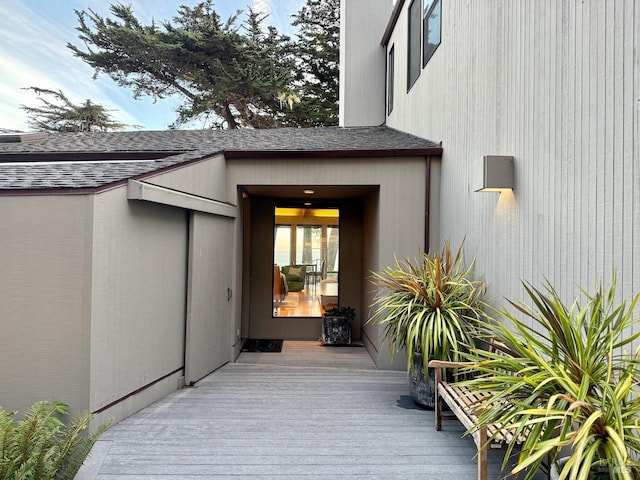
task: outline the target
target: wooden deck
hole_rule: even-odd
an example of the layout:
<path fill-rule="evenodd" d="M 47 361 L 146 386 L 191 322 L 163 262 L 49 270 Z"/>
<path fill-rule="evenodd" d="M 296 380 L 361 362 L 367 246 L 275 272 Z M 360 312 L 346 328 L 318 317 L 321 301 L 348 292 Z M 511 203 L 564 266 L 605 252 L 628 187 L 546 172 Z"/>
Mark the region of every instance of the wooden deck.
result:
<path fill-rule="evenodd" d="M 434 431 L 434 412 L 417 408 L 408 396 L 407 380 L 404 372 L 376 370 L 364 347 L 323 347 L 314 342 L 286 342 L 282 353 L 243 353 L 236 363 L 228 364 L 193 387 L 177 391 L 111 428 L 96 445 L 90 458 L 76 479 L 120 480 L 293 479 L 404 479 L 464 480 L 476 478 L 475 446 L 471 438 L 461 438 L 463 428 L 455 422 L 446 422 L 442 432 Z M 490 478 L 501 478 L 499 452 L 490 452 Z"/>

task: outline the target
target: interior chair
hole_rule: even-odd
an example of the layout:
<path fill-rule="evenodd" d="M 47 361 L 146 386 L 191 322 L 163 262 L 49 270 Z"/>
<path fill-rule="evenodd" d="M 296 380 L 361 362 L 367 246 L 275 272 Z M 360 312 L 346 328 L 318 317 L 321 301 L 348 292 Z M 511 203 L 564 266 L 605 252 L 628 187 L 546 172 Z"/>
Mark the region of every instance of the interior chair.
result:
<path fill-rule="evenodd" d="M 307 272 L 307 276 L 310 276 L 315 284 L 325 278 L 324 270 L 325 270 L 325 260 L 315 260 L 314 262 L 315 266 L 313 271 Z"/>
<path fill-rule="evenodd" d="M 289 292 L 298 292 L 303 290 L 305 283 L 306 267 L 303 265 L 286 265 L 281 268 L 281 272 L 284 274 Z"/>

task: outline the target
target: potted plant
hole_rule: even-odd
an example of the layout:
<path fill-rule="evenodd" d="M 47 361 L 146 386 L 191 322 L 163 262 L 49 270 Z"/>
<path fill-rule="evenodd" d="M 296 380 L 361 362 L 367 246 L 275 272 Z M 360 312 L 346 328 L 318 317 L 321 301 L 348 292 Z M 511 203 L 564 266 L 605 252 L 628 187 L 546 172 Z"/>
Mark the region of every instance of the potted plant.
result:
<path fill-rule="evenodd" d="M 477 363 L 473 369 L 478 375 L 466 382 L 470 387 L 492 391 L 492 403 L 478 405 L 482 412 L 477 425 L 499 422 L 524 439 L 518 461 L 512 473 L 527 471 L 525 480 L 532 479 L 543 461 L 550 459 L 558 479 L 603 479 L 630 480 L 640 478 L 640 376 L 638 347 L 631 353 L 627 352 L 640 337 L 639 319 L 633 319 L 632 314 L 640 295 L 636 295 L 627 308 L 626 302 L 615 305 L 615 277 L 609 289 L 597 288 L 594 294 L 583 293 L 586 303 L 582 307 L 578 296 L 570 306 L 565 305 L 549 283 L 543 292 L 525 284 L 525 289 L 533 305 L 509 302 L 518 312 L 519 318 L 505 309 L 495 322 L 485 324 L 485 334 L 497 341 L 499 351 L 493 353 L 475 348 L 468 358 Z"/>
<path fill-rule="evenodd" d="M 473 278 L 475 260 L 465 267 L 463 257 L 464 240 L 454 254 L 448 242 L 444 245 L 442 252 L 435 254 L 424 254 L 417 260 L 395 260 L 395 265 L 373 273 L 372 283 L 380 289 L 372 305 L 372 313 L 369 321 L 376 321 L 383 325 L 385 335 L 388 340 L 392 357 L 400 351 L 406 348 L 411 393 L 417 404 L 433 409 L 435 396 L 433 374 L 429 373 L 428 362 L 432 359 L 458 361 L 462 359 L 462 355 L 475 345 L 476 329 L 483 316 L 484 281 Z"/>
<path fill-rule="evenodd" d="M 333 307 L 325 312 L 323 316 L 322 341 L 326 345 L 347 345 L 351 344 L 351 324 L 355 317 L 355 309 L 351 307 Z"/>

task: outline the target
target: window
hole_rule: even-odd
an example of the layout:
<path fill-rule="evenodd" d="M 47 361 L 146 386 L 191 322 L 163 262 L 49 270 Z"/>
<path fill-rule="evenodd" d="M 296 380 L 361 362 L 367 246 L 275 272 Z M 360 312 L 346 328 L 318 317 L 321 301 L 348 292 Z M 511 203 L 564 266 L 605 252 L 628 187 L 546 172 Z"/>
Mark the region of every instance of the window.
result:
<path fill-rule="evenodd" d="M 274 253 L 274 263 L 280 265 L 286 265 L 292 263 L 291 254 L 291 225 L 276 225 L 275 230 Z"/>
<path fill-rule="evenodd" d="M 273 291 L 273 317 L 320 317 L 325 306 L 338 303 L 339 259 L 339 209 L 330 207 L 308 208 L 292 207 L 287 205 L 274 207 L 274 245 L 273 258 L 274 268 Z"/>
<path fill-rule="evenodd" d="M 409 16 L 408 23 L 408 35 L 407 90 L 409 90 L 418 78 L 420 74 L 421 66 L 420 62 L 421 44 L 421 4 L 420 0 L 413 0 L 410 5 L 408 12 Z"/>
<path fill-rule="evenodd" d="M 320 258 L 322 241 L 322 226 L 318 225 L 297 225 L 297 235 L 295 263 L 308 265 Z"/>
<path fill-rule="evenodd" d="M 393 108 L 394 94 L 394 46 L 390 48 L 388 56 L 387 73 L 387 97 L 388 115 L 392 112 Z"/>
<path fill-rule="evenodd" d="M 423 0 L 423 38 L 422 61 L 422 65 L 425 66 L 439 45 L 441 41 L 441 0 Z"/>

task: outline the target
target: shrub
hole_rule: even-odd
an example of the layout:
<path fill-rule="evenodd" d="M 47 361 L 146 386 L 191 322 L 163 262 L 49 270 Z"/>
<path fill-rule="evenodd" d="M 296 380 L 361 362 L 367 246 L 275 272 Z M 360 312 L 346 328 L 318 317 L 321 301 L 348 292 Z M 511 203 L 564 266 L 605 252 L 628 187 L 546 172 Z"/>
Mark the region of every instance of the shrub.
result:
<path fill-rule="evenodd" d="M 8 412 L 0 407 L 0 478 L 18 480 L 26 479 L 49 480 L 73 479 L 86 458 L 98 437 L 109 427 L 109 423 L 103 424 L 88 436 L 84 433 L 93 417 L 90 412 L 82 412 L 65 424 L 61 417 L 68 415 L 68 406 L 61 402 L 40 401 L 34 404 L 26 413 L 24 419 L 16 423 L 15 418 L 16 412 Z"/>
<path fill-rule="evenodd" d="M 549 283 L 544 292 L 524 284 L 532 305 L 510 302 L 522 319 L 505 309 L 497 321 L 485 325 L 487 338 L 499 345 L 499 353 L 475 349 L 468 359 L 476 363 L 477 377 L 467 382 L 470 387 L 493 392 L 492 398 L 480 407 L 479 427 L 499 422 L 514 435 L 525 438 L 514 474 L 529 469 L 525 479 L 532 479 L 541 463 L 547 457 L 554 459 L 559 455 L 569 455 L 561 470 L 559 478 L 586 480 L 594 469 L 604 468 L 611 479 L 628 480 L 640 478 L 640 376 L 639 319 L 632 314 L 640 298 L 640 293 L 629 302 L 615 303 L 615 276 L 610 288 L 598 287 L 593 295 L 582 291 L 586 301 L 583 306 L 578 296 L 569 307 Z"/>

